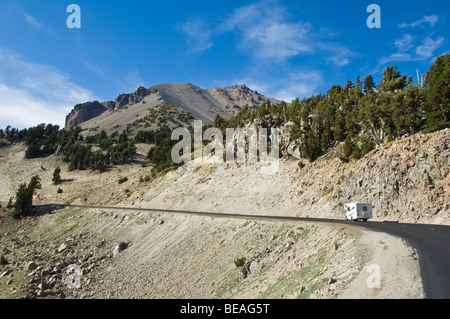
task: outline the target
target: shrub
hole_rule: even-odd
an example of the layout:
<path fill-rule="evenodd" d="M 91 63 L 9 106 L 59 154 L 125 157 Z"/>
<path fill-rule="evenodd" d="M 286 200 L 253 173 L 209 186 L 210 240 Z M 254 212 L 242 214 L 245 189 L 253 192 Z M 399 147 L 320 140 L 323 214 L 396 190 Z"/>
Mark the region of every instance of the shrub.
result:
<path fill-rule="evenodd" d="M 129 180 L 128 179 L 127 177 L 122 177 L 124 178 L 119 179 L 118 183 L 121 184 Z"/>
<path fill-rule="evenodd" d="M 3 256 L 5 255 L 1 255 L 0 258 L 0 266 L 7 265 L 8 263 L 7 259 Z"/>
<path fill-rule="evenodd" d="M 245 262 L 246 262 L 246 258 L 244 257 L 240 257 L 242 258 L 236 258 L 234 261 L 235 266 L 238 268 L 244 266 Z"/>

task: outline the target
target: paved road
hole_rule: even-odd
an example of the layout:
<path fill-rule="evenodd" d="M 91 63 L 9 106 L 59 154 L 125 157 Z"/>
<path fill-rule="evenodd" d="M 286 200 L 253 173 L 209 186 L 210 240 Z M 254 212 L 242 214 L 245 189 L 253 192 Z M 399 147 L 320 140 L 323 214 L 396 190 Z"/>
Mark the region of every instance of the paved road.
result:
<path fill-rule="evenodd" d="M 305 222 L 315 222 L 339 224 L 343 224 L 362 227 L 375 231 L 388 233 L 403 238 L 415 247 L 418 251 L 422 277 L 426 298 L 431 299 L 450 299 L 450 226 L 440 225 L 418 224 L 412 224 L 392 222 L 356 222 L 343 220 L 279 216 L 261 216 L 241 214 L 234 214 L 203 212 L 198 212 L 182 210 L 172 210 L 126 207 L 99 206 L 65 205 L 53 204 L 41 205 L 54 208 L 63 207 L 73 207 L 99 209 L 128 210 L 133 211 L 156 212 L 169 213 L 192 214 L 211 217 L 251 219 L 279 221 Z"/>

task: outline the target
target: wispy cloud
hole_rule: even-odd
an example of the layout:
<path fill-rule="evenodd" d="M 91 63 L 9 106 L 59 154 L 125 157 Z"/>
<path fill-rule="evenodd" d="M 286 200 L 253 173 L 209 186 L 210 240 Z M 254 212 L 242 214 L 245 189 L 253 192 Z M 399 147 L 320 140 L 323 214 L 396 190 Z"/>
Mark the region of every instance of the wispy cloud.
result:
<path fill-rule="evenodd" d="M 225 19 L 224 23 L 220 26 L 221 30 L 228 31 L 238 30 L 241 37 L 240 46 L 254 57 L 261 59 L 274 59 L 278 61 L 283 61 L 297 55 L 304 53 L 312 53 L 314 48 L 309 37 L 311 26 L 308 22 L 293 22 L 289 21 L 289 15 L 286 9 L 273 2 L 266 2 L 264 1 L 235 9 L 233 13 Z"/>
<path fill-rule="evenodd" d="M 412 28 L 429 24 L 429 25 L 433 26 L 438 22 L 439 18 L 437 15 L 432 15 L 430 16 L 425 16 L 421 19 L 413 22 L 411 23 L 406 23 L 404 22 L 398 26 L 401 28 Z"/>
<path fill-rule="evenodd" d="M 38 21 L 31 15 L 25 12 L 23 12 L 24 18 L 27 23 L 32 27 L 35 28 L 40 29 L 44 28 L 44 24 Z"/>
<path fill-rule="evenodd" d="M 439 36 L 433 39 L 432 34 L 420 39 L 416 37 L 406 34 L 401 38 L 395 41 L 394 44 L 398 51 L 386 57 L 382 57 L 379 62 L 378 68 L 383 67 L 392 62 L 399 62 L 418 61 L 425 60 L 431 58 L 435 55 L 435 51 L 441 47 L 445 39 L 445 38 Z"/>
<path fill-rule="evenodd" d="M 289 72 L 285 74 L 282 79 L 278 79 L 276 82 L 267 80 L 267 77 L 257 77 L 257 75 L 248 76 L 235 81 L 235 84 L 241 84 L 245 83 L 249 88 L 267 96 L 290 103 L 294 98 L 305 96 L 310 96 L 314 94 L 318 94 L 319 87 L 323 84 L 324 80 L 321 72 L 316 70 L 303 70 L 299 69 L 295 72 Z"/>
<path fill-rule="evenodd" d="M 135 68 L 134 68 L 130 70 L 125 78 L 124 84 L 122 85 L 126 90 L 127 91 L 123 93 L 133 92 L 133 91 L 140 86 L 145 86 L 145 85 L 144 81 L 140 75 L 139 70 Z"/>
<path fill-rule="evenodd" d="M 437 49 L 440 48 L 445 38 L 441 37 L 437 37 L 435 40 L 430 37 L 432 36 L 427 36 L 429 37 L 426 37 L 421 45 L 417 47 L 415 51 L 418 57 L 425 59 L 432 57 Z"/>
<path fill-rule="evenodd" d="M 199 53 L 211 49 L 221 36 L 228 36 L 233 39 L 236 50 L 250 59 L 249 67 L 242 71 L 235 84 L 245 84 L 260 93 L 289 103 L 297 97 L 310 96 L 318 93 L 319 89 L 325 82 L 320 70 L 325 64 L 329 66 L 339 68 L 350 65 L 354 59 L 362 55 L 342 44 L 331 41 L 336 35 L 315 30 L 310 22 L 294 16 L 279 0 L 262 0 L 257 2 L 238 7 L 213 22 L 207 23 L 207 19 L 198 17 L 193 18 L 184 23 L 180 29 L 187 37 L 187 41 L 195 51 Z M 323 65 L 313 68 L 305 64 L 299 65 L 299 57 L 313 57 L 317 55 L 323 56 Z"/>
<path fill-rule="evenodd" d="M 347 65 L 351 63 L 353 58 L 356 58 L 362 55 L 349 49 L 348 48 L 338 44 L 323 43 L 319 43 L 315 45 L 324 51 L 332 55 L 325 59 L 328 64 L 333 64 L 340 67 Z"/>
<path fill-rule="evenodd" d="M 73 106 L 79 103 L 95 99 L 94 95 L 88 90 L 72 82 L 69 75 L 65 74 L 58 69 L 52 66 L 30 62 L 24 57 L 9 49 L 0 48 L 0 127 L 11 125 L 18 127 L 27 127 L 36 125 L 40 123 L 51 123 L 63 126 L 66 116 Z"/>
<path fill-rule="evenodd" d="M 293 73 L 288 76 L 286 80 L 278 91 L 274 93 L 274 98 L 285 101 L 289 103 L 294 99 L 298 97 L 305 96 L 309 96 L 320 93 L 316 91 L 323 82 L 323 78 L 320 72 L 316 71 L 304 71 L 306 72 Z"/>
<path fill-rule="evenodd" d="M 30 28 L 35 30 L 36 31 L 52 34 L 55 30 L 48 24 L 46 24 L 42 22 L 37 19 L 32 15 L 25 11 L 21 8 L 17 8 L 19 16 L 21 14 L 23 18 Z"/>
<path fill-rule="evenodd" d="M 416 35 L 414 36 L 409 33 L 403 35 L 403 37 L 398 39 L 394 42 L 394 46 L 396 47 L 397 51 L 386 57 L 382 57 L 378 66 L 378 68 L 392 62 L 403 62 L 427 60 L 435 56 L 435 51 L 440 48 L 445 40 L 445 37 L 440 36 L 433 37 L 434 33 L 429 33 L 426 35 Z M 438 15 L 432 15 L 428 16 L 424 16 L 422 19 L 409 23 L 403 23 L 398 26 L 401 28 L 412 28 L 429 26 L 433 27 L 439 20 Z"/>
<path fill-rule="evenodd" d="M 208 23 L 204 19 L 197 17 L 191 19 L 179 26 L 179 30 L 184 34 L 193 51 L 199 53 L 207 50 L 213 47 L 215 38 L 225 34 L 231 33 L 235 36 L 237 49 L 257 62 L 283 63 L 296 56 L 311 55 L 320 52 L 329 56 L 327 62 L 337 66 L 348 65 L 357 54 L 344 46 L 322 41 L 320 32 L 314 32 L 311 23 L 306 21 L 293 20 L 289 10 L 277 1 L 264 0 L 237 8 L 221 19 L 217 19 L 215 23 Z"/>
<path fill-rule="evenodd" d="M 398 48 L 399 52 L 406 52 L 413 48 L 414 44 L 413 42 L 414 42 L 415 37 L 409 34 L 405 34 L 403 37 L 395 41 L 394 45 Z"/>
<path fill-rule="evenodd" d="M 207 50 L 213 46 L 212 36 L 213 32 L 207 24 L 202 20 L 198 18 L 194 18 L 178 26 L 180 31 L 187 36 L 187 41 L 191 46 L 194 53 L 203 51 Z"/>
<path fill-rule="evenodd" d="M 98 76 L 104 79 L 108 78 L 107 77 L 104 70 L 98 65 L 89 61 L 89 60 L 84 58 L 80 58 L 79 61 L 85 65 L 88 69 Z"/>

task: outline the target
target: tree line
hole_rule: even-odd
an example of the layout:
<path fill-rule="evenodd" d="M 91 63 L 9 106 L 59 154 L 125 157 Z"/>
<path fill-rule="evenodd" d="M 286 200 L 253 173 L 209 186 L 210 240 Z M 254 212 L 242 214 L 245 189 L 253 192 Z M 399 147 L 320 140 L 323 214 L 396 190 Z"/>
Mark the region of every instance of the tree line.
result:
<path fill-rule="evenodd" d="M 349 79 L 345 86 L 334 85 L 324 94 L 314 95 L 308 98 L 296 99 L 289 104 L 284 102 L 273 104 L 268 100 L 257 109 L 252 109 L 246 106 L 236 115 L 228 120 L 216 117 L 214 126 L 222 129 L 235 128 L 258 118 L 272 117 L 274 128 L 291 121 L 290 140 L 298 140 L 302 158 L 313 161 L 334 147 L 340 159 L 346 161 L 352 158 L 359 158 L 371 150 L 399 138 L 419 132 L 427 133 L 450 127 L 450 55 L 446 54 L 437 58 L 426 74 L 424 81 L 414 84 L 413 77 L 401 74 L 396 65 L 385 68 L 380 84 L 376 85 L 371 74 L 362 79 L 358 76 L 354 83 Z"/>
<path fill-rule="evenodd" d="M 0 129 L 0 141 L 5 140 L 11 143 L 23 142 L 27 147 L 24 158 L 31 159 L 51 155 L 56 153 L 61 156 L 62 160 L 68 164 L 69 171 L 90 169 L 102 172 L 106 170 L 108 166 L 127 163 L 134 159 L 137 153 L 136 143 L 142 143 L 154 145 L 147 154 L 147 158 L 154 164 L 156 173 L 172 166 L 170 151 L 175 142 L 171 140 L 171 130 L 166 124 L 156 130 L 137 131 L 133 137 L 129 131 L 115 132 L 109 136 L 104 129 L 97 134 L 84 137 L 81 135 L 82 129 L 78 126 L 68 130 L 64 129 L 60 130 L 58 125 L 46 124 L 40 124 L 36 126 L 21 130 L 7 126 L 5 130 Z"/>

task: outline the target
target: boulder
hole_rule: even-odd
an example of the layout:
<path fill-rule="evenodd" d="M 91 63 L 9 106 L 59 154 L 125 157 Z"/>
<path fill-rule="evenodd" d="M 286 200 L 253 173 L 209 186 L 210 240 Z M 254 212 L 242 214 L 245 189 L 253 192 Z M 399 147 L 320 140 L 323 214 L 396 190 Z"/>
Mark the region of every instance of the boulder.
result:
<path fill-rule="evenodd" d="M 113 257 L 116 257 L 119 253 L 127 248 L 128 248 L 128 243 L 123 242 L 119 242 L 121 243 L 118 243 L 115 247 L 113 251 Z"/>
<path fill-rule="evenodd" d="M 67 248 L 67 244 L 66 243 L 62 243 L 57 250 L 58 253 L 60 253 L 66 249 Z"/>
<path fill-rule="evenodd" d="M 26 266 L 26 270 L 31 271 L 35 270 L 37 267 L 36 263 L 33 261 L 29 261 L 31 262 L 28 262 Z"/>

